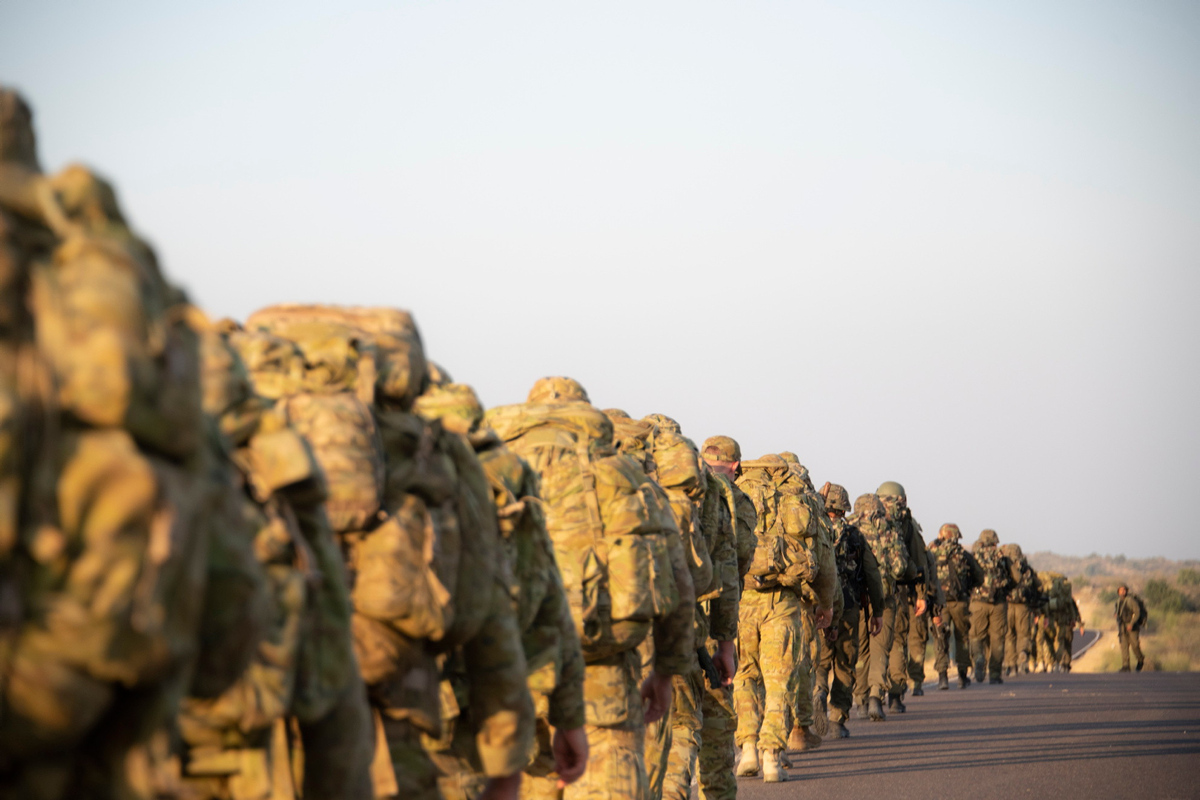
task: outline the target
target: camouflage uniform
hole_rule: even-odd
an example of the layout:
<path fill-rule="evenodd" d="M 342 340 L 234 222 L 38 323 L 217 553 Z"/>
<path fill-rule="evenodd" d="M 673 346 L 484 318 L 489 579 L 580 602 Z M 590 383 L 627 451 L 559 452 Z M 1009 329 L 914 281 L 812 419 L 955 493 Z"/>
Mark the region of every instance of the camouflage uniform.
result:
<path fill-rule="evenodd" d="M 816 681 L 818 694 L 828 694 L 829 718 L 838 723 L 845 723 L 851 707 L 855 685 L 854 669 L 858 659 L 860 615 L 869 621 L 873 616 L 881 616 L 884 603 L 883 586 L 877 561 L 860 531 L 843 517 L 838 516 L 830 521 L 835 537 L 835 553 L 843 599 L 843 609 L 839 621 L 819 638 L 819 651 Z M 826 491 L 826 505 L 830 512 L 844 514 L 850 510 L 848 495 L 843 487 L 831 484 Z"/>
<path fill-rule="evenodd" d="M 1029 673 L 1029 651 L 1032 634 L 1032 616 L 1030 608 L 1040 592 L 1036 575 L 1024 557 L 1019 545 L 1010 543 L 1002 546 L 1001 551 L 1009 558 L 1015 581 L 1007 593 L 1008 619 L 1004 662 L 1005 674 Z"/>
<path fill-rule="evenodd" d="M 1072 660 L 1073 640 L 1075 628 L 1083 621 L 1077 603 L 1071 595 L 1070 582 L 1065 580 L 1066 590 L 1068 595 L 1064 607 L 1054 613 L 1055 621 L 1055 629 L 1057 633 L 1056 650 L 1058 661 L 1058 666 L 1065 671 L 1070 671 Z"/>
<path fill-rule="evenodd" d="M 802 628 L 800 617 L 801 601 L 797 589 L 775 583 L 759 589 L 754 575 L 748 575 L 742 597 L 739 618 L 738 669 L 734 685 L 734 700 L 738 721 L 736 740 L 738 747 L 750 745 L 771 753 L 784 751 L 787 743 L 798 674 L 797 666 L 803 654 Z M 777 456 L 768 456 L 755 462 L 757 468 L 745 469 L 736 484 L 754 500 L 757 514 L 756 533 L 766 539 L 784 536 L 778 512 L 778 486 L 786 480 L 789 473 L 786 463 Z"/>
<path fill-rule="evenodd" d="M 1147 618 L 1146 606 L 1138 595 L 1128 593 L 1128 586 L 1122 585 L 1118 590 L 1118 598 L 1115 604 L 1114 613 L 1117 624 L 1122 663 L 1120 671 L 1130 672 L 1130 649 L 1136 660 L 1136 671 L 1141 671 L 1144 665 L 1144 658 L 1140 645 L 1140 631 Z"/>
<path fill-rule="evenodd" d="M 986 673 L 991 683 L 1002 683 L 1002 674 L 1005 640 L 1007 629 L 1007 610 L 1006 595 L 1012 583 L 1011 564 L 999 548 L 995 530 L 985 529 L 973 547 L 972 553 L 983 573 L 982 583 L 973 589 L 971 597 L 971 648 L 977 682 L 982 682 Z"/>
<path fill-rule="evenodd" d="M 907 549 L 909 567 L 904 578 L 898 581 L 892 643 L 889 655 L 889 706 L 903 713 L 904 707 L 902 701 L 908 689 L 908 678 L 914 672 L 923 675 L 925 640 L 921 633 L 925 621 L 916 615 L 917 602 L 924 602 L 927 607 L 924 617 L 936 603 L 936 592 L 930 598 L 926 581 L 928 559 L 920 527 L 912 517 L 903 487 L 898 483 L 890 481 L 880 485 L 877 493 L 889 514 L 890 521 Z M 919 652 L 914 652 L 910 647 L 914 625 L 917 629 Z M 914 667 L 911 662 L 920 660 L 920 667 Z"/>
<path fill-rule="evenodd" d="M 982 572 L 971 554 L 959 544 L 961 534 L 957 525 L 947 523 L 941 527 L 938 539 L 927 547 L 936 565 L 937 579 L 946 602 L 941 625 L 934 627 L 935 651 L 935 669 L 939 676 L 940 688 L 947 688 L 947 674 L 950 662 L 950 647 L 952 642 L 961 688 L 969 687 L 970 661 L 969 637 L 970 625 L 970 593 L 982 580 Z"/>
<path fill-rule="evenodd" d="M 516 615 L 528 672 L 527 681 L 537 716 L 535 747 L 530 753 L 521 787 L 521 798 L 552 798 L 558 796 L 551 743 L 555 729 L 570 730 L 584 727 L 583 679 L 584 671 L 583 655 L 540 506 L 536 476 L 526 462 L 502 444 L 493 432 L 479 426 L 484 410 L 470 386 L 432 381 L 429 389 L 414 403 L 414 411 L 429 419 L 440 419 L 447 428 L 468 438 L 478 454 L 492 490 L 503 546 L 512 573 L 509 593 L 516 604 Z M 439 772 L 440 793 L 448 800 L 465 800 L 479 796 L 487 782 L 475 741 L 465 723 L 472 709 L 460 706 L 457 718 L 450 721 L 441 741 L 425 741 Z"/>
<path fill-rule="evenodd" d="M 703 724 L 698 762 L 700 797 L 706 800 L 733 800 L 738 792 L 735 774 L 737 717 L 734 704 L 734 689 L 732 685 L 716 687 L 707 686 L 702 699 Z M 736 561 L 736 586 L 740 609 L 741 584 L 753 556 L 757 515 L 753 502 L 733 481 L 724 475 L 715 473 L 713 477 L 719 480 L 722 494 L 731 505 Z M 741 455 L 737 442 L 728 437 L 718 436 L 707 439 L 704 444 L 704 456 L 714 462 L 735 463 L 740 461 Z"/>
<path fill-rule="evenodd" d="M 590 458 L 613 455 L 612 422 L 590 406 L 584 387 L 565 377 L 539 379 L 524 405 L 489 410 L 485 418 L 514 451 L 526 459 L 541 479 L 548 530 L 565 583 L 577 632 L 581 631 L 585 659 L 584 696 L 590 763 L 583 777 L 563 790 L 565 800 L 645 800 L 649 792 L 645 761 L 645 722 L 641 697 L 642 663 L 636 646 L 613 653 L 602 641 L 591 642 L 593 622 L 590 617 L 585 629 L 582 575 L 586 554 L 593 551 L 595 531 L 575 515 L 579 472 L 552 474 L 546 470 L 562 453 L 585 450 Z M 673 579 L 681 599 L 674 610 L 654 618 L 651 624 L 654 648 L 653 669 L 660 676 L 688 675 L 695 665 L 693 620 L 695 597 L 686 556 L 677 532 L 665 537 Z M 520 422 L 531 408 L 591 415 L 587 431 L 553 426 L 528 430 Z M 645 485 L 665 500 L 661 488 L 652 482 Z M 501 424 L 509 416 L 518 421 L 511 426 Z"/>
<path fill-rule="evenodd" d="M 862 533 L 878 563 L 883 587 L 883 604 L 881 612 L 882 626 L 878 634 L 872 636 L 869 631 L 869 619 L 861 618 L 859 625 L 859 666 L 856 672 L 854 693 L 857 702 L 864 710 L 868 708 L 868 698 L 880 701 L 888 695 L 888 661 L 894 635 L 894 622 L 896 611 L 896 580 L 907 573 L 907 550 L 900 540 L 898 532 L 888 523 L 887 511 L 875 494 L 865 494 L 856 499 L 853 514 L 846 520 Z"/>
<path fill-rule="evenodd" d="M 82 167 L 70 167 L 52 178 L 40 174 L 30 109 L 15 92 L 0 88 L 0 396 L 0 648 L 0 795 L 20 797 L 143 797 L 165 785 L 148 751 L 166 751 L 166 729 L 191 676 L 205 615 L 202 601 L 208 579 L 208 529 L 202 522 L 210 497 L 203 460 L 210 457 L 202 418 L 196 335 L 183 323 L 184 296 L 164 280 L 152 251 L 127 228 L 111 187 Z M 230 643 L 228 656 L 245 664 L 252 642 Z"/>

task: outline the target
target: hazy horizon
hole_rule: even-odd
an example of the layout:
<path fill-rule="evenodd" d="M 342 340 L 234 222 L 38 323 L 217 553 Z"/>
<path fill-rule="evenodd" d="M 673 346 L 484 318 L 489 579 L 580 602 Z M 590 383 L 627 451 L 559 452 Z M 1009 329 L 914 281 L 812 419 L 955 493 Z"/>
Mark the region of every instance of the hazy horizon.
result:
<path fill-rule="evenodd" d="M 540 3 L 155 4 L 15 1 L 0 10 L 0 82 L 20 89 L 33 105 L 43 167 L 50 172 L 81 160 L 113 180 L 132 224 L 156 246 L 167 273 L 212 315 L 243 319 L 259 306 L 288 301 L 400 305 L 415 312 L 430 356 L 492 406 L 521 401 L 538 376 L 567 373 L 583 382 L 597 406 L 673 415 L 696 442 L 716 433 L 737 437 L 747 458 L 793 449 L 819 485 L 832 479 L 856 495 L 899 480 L 928 539 L 953 520 L 971 543 L 984 527 L 1032 552 L 1200 558 L 1195 514 L 1182 503 L 1200 483 L 1200 6 L 1183 2 L 852 5 L 786 2 Z"/>

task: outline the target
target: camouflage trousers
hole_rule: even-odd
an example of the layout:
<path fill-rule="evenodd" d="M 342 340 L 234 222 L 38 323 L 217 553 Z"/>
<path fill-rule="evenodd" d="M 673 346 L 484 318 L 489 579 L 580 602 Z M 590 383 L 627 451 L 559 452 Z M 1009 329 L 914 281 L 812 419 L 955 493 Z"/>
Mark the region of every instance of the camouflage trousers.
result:
<path fill-rule="evenodd" d="M 1031 638 L 1031 616 L 1028 606 L 1022 603 L 1009 602 L 1007 614 L 1008 620 L 1005 646 L 1004 665 L 1006 669 L 1010 667 L 1023 670 L 1029 667 L 1029 650 Z"/>
<path fill-rule="evenodd" d="M 817 662 L 816 677 L 817 690 L 828 693 L 829 718 L 843 722 L 847 719 L 852 703 L 855 681 L 854 668 L 858 658 L 859 642 L 858 628 L 860 611 L 858 607 L 851 606 L 844 609 L 841 619 L 835 629 L 837 637 L 831 645 L 823 635 L 817 636 L 819 650 Z"/>
<path fill-rule="evenodd" d="M 1036 660 L 1043 671 L 1048 671 L 1057 664 L 1057 628 L 1054 621 L 1043 615 L 1036 620 L 1034 627 L 1035 649 L 1037 653 Z"/>
<path fill-rule="evenodd" d="M 737 782 L 735 777 L 737 716 L 735 712 L 733 686 L 713 688 L 706 686 L 702 699 L 703 726 L 701 732 L 699 758 L 699 775 L 700 797 L 704 800 L 735 800 L 737 793 Z"/>
<path fill-rule="evenodd" d="M 1070 620 L 1058 620 L 1056 624 L 1057 636 L 1056 649 L 1059 666 L 1069 669 L 1072 662 L 1072 651 L 1074 631 L 1074 623 Z"/>
<path fill-rule="evenodd" d="M 915 616 L 915 608 L 910 622 L 907 649 L 907 674 L 914 687 L 922 686 L 925 679 L 925 659 L 929 637 L 931 610 L 927 608 L 925 612 L 919 616 Z"/>
<path fill-rule="evenodd" d="M 794 725 L 809 726 L 813 725 L 813 690 L 815 683 L 815 671 L 818 658 L 817 649 L 817 633 L 814 607 L 807 603 L 802 603 L 800 613 L 801 628 L 803 639 L 797 655 L 795 683 L 796 687 L 792 712 Z"/>
<path fill-rule="evenodd" d="M 588 664 L 585 669 L 584 692 L 587 736 L 589 743 L 589 760 L 587 770 L 581 778 L 567 787 L 562 794 L 563 800 L 649 800 L 649 788 L 645 757 L 646 732 L 640 690 L 642 669 L 640 656 L 635 649 L 602 661 Z"/>
<path fill-rule="evenodd" d="M 887 679 L 889 664 L 889 653 L 892 648 L 896 610 L 896 599 L 894 595 L 888 597 L 885 601 L 881 616 L 882 624 L 880 632 L 872 637 L 869 632 L 869 619 L 864 614 L 859 620 L 859 662 L 856 668 L 854 695 L 860 705 L 865 706 L 868 695 L 881 699 L 886 699 L 888 691 Z"/>
<path fill-rule="evenodd" d="M 888 670 L 888 696 L 903 698 L 908 691 L 908 657 L 909 633 L 912 619 L 913 605 L 908 598 L 907 589 L 901 588 L 898 592 L 893 627 L 892 644 L 889 651 Z"/>
<path fill-rule="evenodd" d="M 792 706 L 795 690 L 796 665 L 803 644 L 800 611 L 801 602 L 796 594 L 786 588 L 766 592 L 748 591 L 742 595 L 739 617 L 738 648 L 739 665 L 734 684 L 734 703 L 738 720 L 735 740 L 739 747 L 748 741 L 757 741 L 761 750 L 781 750 L 785 748 L 790 729 Z"/>
<path fill-rule="evenodd" d="M 686 675 L 672 677 L 673 693 L 672 706 L 664 724 L 648 726 L 646 746 L 647 769 L 650 799 L 688 800 L 700 750 L 703 727 L 703 699 L 705 680 L 703 671 L 698 667 Z"/>
<path fill-rule="evenodd" d="M 1131 666 L 1130 657 L 1130 650 L 1132 649 L 1134 659 L 1139 670 L 1144 661 L 1144 656 L 1140 646 L 1140 631 L 1131 628 L 1123 624 L 1118 624 L 1118 639 L 1121 653 L 1122 669 L 1129 670 Z"/>
<path fill-rule="evenodd" d="M 391 720 L 376 714 L 376 756 L 372 766 L 372 776 L 374 781 L 376 798 L 401 798 L 405 800 L 441 800 L 439 785 L 439 771 L 424 746 L 421 731 L 408 720 Z"/>
<path fill-rule="evenodd" d="M 975 667 L 975 676 L 977 681 L 982 681 L 985 674 L 990 678 L 1000 678 L 1002 673 L 1007 623 L 1007 602 L 1002 600 L 994 603 L 973 599 L 971 603 L 971 652 Z"/>
<path fill-rule="evenodd" d="M 959 677 L 969 676 L 971 666 L 969 643 L 970 619 L 970 609 L 968 601 L 948 601 L 942 613 L 942 624 L 933 628 L 933 634 L 935 646 L 935 670 L 940 675 L 948 672 L 950 663 L 950 648 L 953 647 L 953 653 Z"/>

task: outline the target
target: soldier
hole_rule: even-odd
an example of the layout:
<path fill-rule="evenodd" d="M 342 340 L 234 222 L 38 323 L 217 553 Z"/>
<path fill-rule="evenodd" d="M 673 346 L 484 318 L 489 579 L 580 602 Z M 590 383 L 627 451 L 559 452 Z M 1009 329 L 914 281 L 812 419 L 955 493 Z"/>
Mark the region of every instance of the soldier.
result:
<path fill-rule="evenodd" d="M 736 672 L 736 639 L 733 648 L 718 642 L 713 660 L 722 674 L 731 676 L 717 687 L 707 683 L 702 699 L 702 715 L 703 723 L 698 761 L 700 794 L 702 800 L 734 800 L 738 791 L 735 773 L 737 719 L 734 704 L 733 676 Z M 739 602 L 741 594 L 740 586 L 750 566 L 754 550 L 757 515 L 753 502 L 735 483 L 741 471 L 741 450 L 736 440 L 726 436 L 714 436 L 704 440 L 702 455 L 719 487 L 722 499 L 730 508 L 736 553 Z"/>
<path fill-rule="evenodd" d="M 1140 645 L 1140 631 L 1147 619 L 1147 610 L 1142 600 L 1137 594 L 1130 594 L 1126 584 L 1121 584 L 1118 589 L 1118 598 L 1115 605 L 1114 614 L 1117 623 L 1122 662 L 1119 672 L 1130 672 L 1130 649 L 1132 649 L 1136 662 L 1135 670 L 1140 672 L 1144 665 L 1144 658 Z"/>
<path fill-rule="evenodd" d="M 909 638 L 912 622 L 926 613 L 928 602 L 926 576 L 928 560 L 921 532 L 908 507 L 904 487 L 897 482 L 887 481 L 875 491 L 888 512 L 889 520 L 907 551 L 908 568 L 904 577 L 898 580 L 893 642 L 889 656 L 889 676 L 888 709 L 900 713 L 906 710 L 903 700 L 908 688 L 909 658 Z M 924 659 L 924 644 L 921 644 L 921 652 L 912 654 L 912 658 Z"/>
<path fill-rule="evenodd" d="M 827 717 L 822 713 L 818 723 L 814 706 L 815 671 L 819 657 L 817 632 L 828 630 L 841 610 L 841 591 L 837 585 L 837 569 L 833 543 L 834 539 L 825 508 L 824 498 L 816 492 L 806 468 L 794 453 L 785 452 L 778 454 L 789 466 L 789 475 L 782 485 L 792 487 L 803 499 L 812 532 L 806 540 L 816 575 L 801 584 L 801 619 L 804 645 L 797 667 L 796 691 L 793 709 L 793 724 L 788 743 L 789 750 L 805 751 L 819 748 L 823 739 L 813 728 L 827 728 Z"/>
<path fill-rule="evenodd" d="M 614 451 L 612 422 L 590 403 L 584 387 L 570 378 L 553 377 L 537 380 L 525 403 L 489 409 L 484 419 L 513 451 L 524 458 L 539 476 L 549 532 L 585 657 L 584 695 L 589 764 L 582 778 L 563 789 L 564 800 L 643 800 L 648 792 L 644 745 L 646 723 L 661 719 L 671 707 L 673 675 L 689 674 L 696 659 L 693 625 L 695 595 L 679 532 L 663 489 L 644 475 L 644 465 Z M 648 635 L 654 638 L 654 662 L 649 676 L 643 679 L 641 659 L 637 647 Z M 602 581 L 596 550 L 607 552 L 609 577 L 617 566 L 632 582 Z M 663 580 L 645 586 L 632 580 L 658 570 L 669 579 L 674 598 Z M 643 499 L 637 509 L 618 501 L 626 490 Z M 654 554 L 654 567 L 648 569 L 638 561 Z M 602 485 L 596 478 L 599 469 L 607 481 Z M 628 528 L 631 536 L 617 535 Z"/>
<path fill-rule="evenodd" d="M 1056 648 L 1059 659 L 1059 670 L 1071 672 L 1074 631 L 1078 629 L 1081 635 L 1085 628 L 1081 614 L 1073 595 L 1071 582 L 1064 578 L 1063 582 L 1064 600 L 1060 608 L 1056 613 L 1056 628 L 1058 636 Z"/>
<path fill-rule="evenodd" d="M 79 166 L 47 178 L 39 167 L 30 108 L 16 92 L 0 88 L 0 383 L 2 442 L 0 450 L 0 795 L 8 797 L 148 797 L 152 792 L 175 793 L 149 755 L 168 747 L 162 732 L 171 722 L 194 671 L 205 611 L 203 604 L 209 573 L 208 528 L 202 523 L 210 496 L 204 468 L 206 449 L 196 337 L 183 321 L 186 297 L 164 279 L 152 251 L 123 223 L 113 188 Z M 235 664 L 247 662 L 254 640 L 230 643 L 227 654 Z"/>
<path fill-rule="evenodd" d="M 909 627 L 908 650 L 908 676 L 912 684 L 912 695 L 915 697 L 924 695 L 923 687 L 925 678 L 925 657 L 931 628 L 936 629 L 942 625 L 945 608 L 945 596 L 936 577 L 937 573 L 935 556 L 926 549 L 927 603 L 926 613 L 913 617 Z"/>
<path fill-rule="evenodd" d="M 1001 550 L 1009 559 L 1013 569 L 1014 583 L 1007 593 L 1008 625 L 1005 648 L 1004 675 L 1026 674 L 1030 672 L 1029 661 L 1029 649 L 1032 636 L 1032 618 L 1030 606 L 1035 603 L 1041 590 L 1034 572 L 1017 544 L 1009 543 L 1002 546 Z"/>
<path fill-rule="evenodd" d="M 800 586 L 804 579 L 813 576 L 813 568 L 799 536 L 802 532 L 791 517 L 781 512 L 785 496 L 779 488 L 789 474 L 788 466 L 780 456 L 768 455 L 744 467 L 736 485 L 753 500 L 757 516 L 755 549 L 740 606 L 738 650 L 740 661 L 735 679 L 734 697 L 738 721 L 736 742 L 743 752 L 737 775 L 745 777 L 757 774 L 761 768 L 765 782 L 788 781 L 788 775 L 781 763 L 790 730 L 791 705 L 796 691 L 797 665 L 803 645 L 800 615 Z M 790 500 L 793 510 L 799 503 L 794 494 Z"/>
<path fill-rule="evenodd" d="M 429 386 L 414 404 L 414 411 L 427 419 L 439 419 L 447 429 L 468 439 L 478 455 L 492 490 L 504 548 L 511 571 L 510 593 L 516 602 L 516 611 L 528 673 L 528 683 L 538 717 L 536 745 L 526 766 L 520 794 L 524 800 L 550 800 L 584 773 L 588 756 L 583 695 L 584 659 L 541 509 L 536 477 L 527 463 L 501 442 L 494 432 L 482 425 L 483 407 L 471 386 L 451 383 L 437 366 L 430 370 Z M 441 739 L 426 744 L 440 773 L 439 786 L 445 800 L 467 800 L 481 796 L 487 781 L 474 740 L 467 734 L 470 705 L 462 705 Z"/>
<path fill-rule="evenodd" d="M 862 533 L 845 518 L 850 506 L 847 491 L 839 485 L 826 483 L 821 490 L 835 540 L 834 548 L 843 598 L 843 609 L 838 623 L 825 630 L 819 640 L 818 670 L 816 675 L 817 693 L 815 714 L 827 714 L 831 734 L 838 739 L 850 736 L 844 724 L 850 711 L 855 685 L 854 669 L 858 659 L 860 614 L 869 620 L 868 633 L 876 636 L 883 626 L 884 591 L 878 563 Z"/>
<path fill-rule="evenodd" d="M 876 494 L 863 494 L 855 500 L 854 513 L 846 520 L 862 533 L 879 565 L 884 597 L 880 624 L 877 631 L 870 630 L 874 626 L 864 617 L 859 624 L 859 645 L 860 671 L 856 674 L 854 691 L 860 718 L 883 721 L 887 718 L 881 702 L 890 689 L 887 681 L 890 652 L 893 644 L 897 581 L 908 574 L 908 550 L 893 527 L 889 524 L 887 510 Z"/>
<path fill-rule="evenodd" d="M 970 652 L 968 638 L 970 627 L 970 593 L 982 580 L 982 571 L 972 555 L 960 545 L 961 533 L 957 524 L 945 523 L 939 530 L 938 538 L 927 548 L 936 563 L 936 575 L 945 599 L 945 605 L 941 623 L 934 626 L 935 651 L 935 669 L 938 674 L 938 689 L 945 690 L 949 688 L 948 671 L 950 660 L 950 645 L 952 641 L 960 688 L 970 687 Z"/>
<path fill-rule="evenodd" d="M 971 592 L 971 649 L 975 667 L 976 682 L 983 682 L 985 674 L 990 684 L 1003 684 L 1002 672 L 1007 621 L 1007 593 L 1014 581 L 1010 562 L 1000 550 L 998 536 L 993 529 L 984 529 L 971 550 L 982 571 L 982 581 Z"/>

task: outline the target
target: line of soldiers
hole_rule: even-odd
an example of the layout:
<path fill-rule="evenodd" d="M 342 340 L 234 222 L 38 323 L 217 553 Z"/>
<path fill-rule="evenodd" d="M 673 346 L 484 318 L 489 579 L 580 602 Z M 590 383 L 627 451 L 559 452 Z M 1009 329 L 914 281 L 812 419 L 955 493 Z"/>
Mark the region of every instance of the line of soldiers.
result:
<path fill-rule="evenodd" d="M 844 724 L 855 700 L 863 717 L 881 721 L 923 691 L 925 647 L 934 636 L 941 689 L 953 654 L 964 687 L 970 673 L 1000 683 L 1002 668 L 1029 669 L 1035 630 L 1067 619 L 1016 549 L 985 530 L 971 553 L 949 523 L 927 549 L 900 483 L 888 482 L 850 503 L 846 489 L 828 482 L 818 491 L 793 452 L 745 460 L 735 439 L 715 435 L 697 446 L 669 416 L 597 409 L 580 383 L 560 376 L 538 380 L 523 403 L 485 409 L 473 390 L 429 360 L 412 316 L 393 308 L 280 305 L 258 311 L 244 323 L 210 320 L 165 278 L 152 249 L 128 227 L 111 184 L 80 165 L 47 176 L 38 162 L 30 108 L 15 91 L 0 92 L 0 795 L 27 798 L 312 798 L 686 800 L 695 782 L 710 800 L 736 797 L 738 775 L 787 781 L 790 755 L 850 734 Z M 1061 628 L 1049 634 L 1061 659 Z"/>

